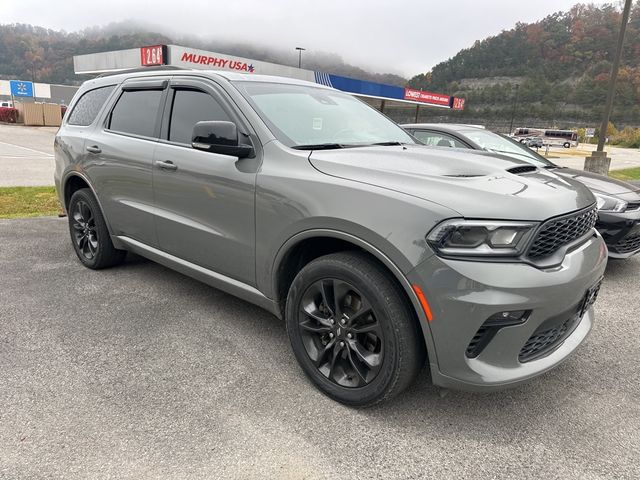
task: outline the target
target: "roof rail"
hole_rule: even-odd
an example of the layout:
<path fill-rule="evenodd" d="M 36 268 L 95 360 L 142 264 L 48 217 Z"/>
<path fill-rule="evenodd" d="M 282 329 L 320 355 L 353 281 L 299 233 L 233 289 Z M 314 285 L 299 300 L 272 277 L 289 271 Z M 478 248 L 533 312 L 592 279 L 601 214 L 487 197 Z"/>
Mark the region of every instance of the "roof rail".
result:
<path fill-rule="evenodd" d="M 189 70 L 189 68 L 179 66 L 171 65 L 163 65 L 159 66 L 155 66 L 143 67 L 121 70 L 102 73 L 95 78 L 100 78 L 105 77 L 122 74 L 135 73 L 151 71 L 176 70 Z"/>

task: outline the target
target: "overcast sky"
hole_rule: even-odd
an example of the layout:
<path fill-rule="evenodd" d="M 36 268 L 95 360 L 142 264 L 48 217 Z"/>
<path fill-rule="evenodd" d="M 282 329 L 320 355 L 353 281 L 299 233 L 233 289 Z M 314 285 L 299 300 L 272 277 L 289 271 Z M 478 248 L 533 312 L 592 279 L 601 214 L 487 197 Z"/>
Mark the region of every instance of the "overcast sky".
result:
<path fill-rule="evenodd" d="M 161 26 L 183 34 L 194 34 L 209 38 L 237 39 L 247 43 L 260 43 L 280 49 L 292 49 L 297 45 L 312 50 L 340 54 L 345 61 L 373 71 L 397 73 L 407 77 L 427 71 L 436 64 L 451 57 L 461 49 L 472 45 L 474 41 L 513 27 L 518 21 L 529 22 L 536 21 L 554 12 L 570 8 L 578 0 L 537 0 L 533 2 L 506 0 L 319 0 L 308 2 L 301 0 L 149 0 L 142 2 L 131 0 L 54 0 L 0 0 L 0 23 L 28 23 L 50 28 L 71 31 L 122 20 L 138 20 Z"/>

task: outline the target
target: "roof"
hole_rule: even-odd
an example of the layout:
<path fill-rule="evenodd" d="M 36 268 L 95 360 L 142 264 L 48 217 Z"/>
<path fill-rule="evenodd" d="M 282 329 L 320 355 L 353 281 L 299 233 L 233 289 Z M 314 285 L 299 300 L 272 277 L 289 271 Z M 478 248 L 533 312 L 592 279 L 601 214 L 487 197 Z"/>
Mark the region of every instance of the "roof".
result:
<path fill-rule="evenodd" d="M 168 68 L 159 67 L 155 68 L 146 67 L 122 71 L 106 75 L 102 75 L 94 79 L 86 81 L 85 84 L 94 86 L 108 84 L 119 83 L 128 78 L 141 78 L 172 75 L 170 76 L 196 76 L 214 78 L 223 78 L 231 82 L 251 82 L 274 83 L 309 86 L 322 89 L 333 89 L 324 85 L 313 82 L 280 76 L 256 74 L 250 74 L 220 70 L 185 69 L 168 66 Z"/>

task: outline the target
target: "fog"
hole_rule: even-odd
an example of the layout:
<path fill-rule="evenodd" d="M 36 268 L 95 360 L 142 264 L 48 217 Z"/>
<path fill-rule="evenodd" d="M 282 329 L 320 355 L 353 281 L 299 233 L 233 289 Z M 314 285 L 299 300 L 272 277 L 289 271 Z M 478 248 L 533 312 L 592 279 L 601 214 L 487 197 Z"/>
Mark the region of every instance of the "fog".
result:
<path fill-rule="evenodd" d="M 292 58 L 297 55 L 293 47 L 302 46 L 310 51 L 339 54 L 347 62 L 375 72 L 390 72 L 408 77 L 427 71 L 436 64 L 456 54 L 460 49 L 470 47 L 475 41 L 511 28 L 518 22 L 534 22 L 554 12 L 568 9 L 576 2 L 572 0 L 539 0 L 533 3 L 502 0 L 457 0 L 442 2 L 423 0 L 400 0 L 392 2 L 376 2 L 360 0 L 326 0 L 319 2 L 272 0 L 267 1 L 253 0 L 214 1 L 192 0 L 185 2 L 158 0 L 147 2 L 136 2 L 129 0 L 111 0 L 107 2 L 50 0 L 2 0 L 0 22 L 5 23 L 28 23 L 49 28 L 74 31 L 118 21 L 131 20 L 153 25 L 162 32 L 179 36 L 196 35 L 206 39 L 254 44 L 291 52 Z"/>

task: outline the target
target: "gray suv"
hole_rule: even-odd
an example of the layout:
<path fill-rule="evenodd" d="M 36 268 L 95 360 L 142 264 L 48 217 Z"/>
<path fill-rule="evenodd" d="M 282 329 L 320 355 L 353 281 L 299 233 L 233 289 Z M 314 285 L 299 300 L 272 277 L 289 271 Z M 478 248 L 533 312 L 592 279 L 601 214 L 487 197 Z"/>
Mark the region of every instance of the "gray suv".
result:
<path fill-rule="evenodd" d="M 81 263 L 96 270 L 121 263 L 129 250 L 261 306 L 285 321 L 293 350 L 304 372 L 323 393 L 353 407 L 371 405 L 402 392 L 427 362 L 434 383 L 445 387 L 479 389 L 515 385 L 553 368 L 577 348 L 592 328 L 594 302 L 606 263 L 607 249 L 594 227 L 597 215 L 594 196 L 582 185 L 515 159 L 482 157 L 461 151 L 435 151 L 417 144 L 413 137 L 375 110 L 351 96 L 320 85 L 283 78 L 219 72 L 150 69 L 86 81 L 77 94 L 55 139 L 55 179 L 60 199 L 68 213 L 71 241 Z"/>

